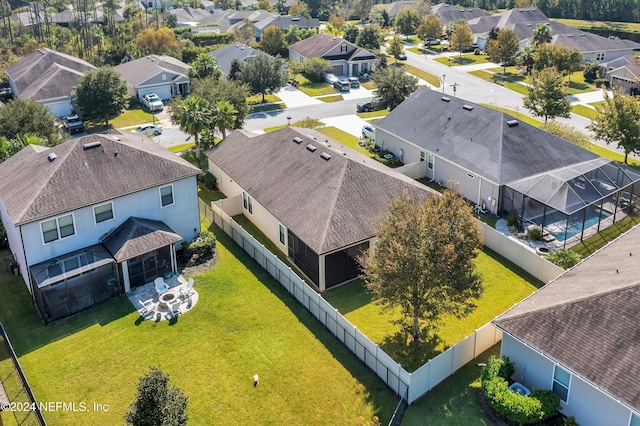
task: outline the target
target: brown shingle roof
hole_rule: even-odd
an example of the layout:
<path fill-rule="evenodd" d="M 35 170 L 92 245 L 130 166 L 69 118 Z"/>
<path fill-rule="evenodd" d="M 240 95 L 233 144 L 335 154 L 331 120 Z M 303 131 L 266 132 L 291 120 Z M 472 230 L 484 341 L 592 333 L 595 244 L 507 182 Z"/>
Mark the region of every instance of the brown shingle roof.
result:
<path fill-rule="evenodd" d="M 321 57 L 328 53 L 333 48 L 343 43 L 345 43 L 350 46 L 350 50 L 356 48 L 356 46 L 340 37 L 333 36 L 325 33 L 320 33 L 296 43 L 288 47 L 292 51 L 306 58 Z"/>
<path fill-rule="evenodd" d="M 387 210 L 390 199 L 398 197 L 405 190 L 418 197 L 425 197 L 431 190 L 369 158 L 343 147 L 338 143 L 315 131 L 288 127 L 281 130 L 257 136 L 235 131 L 208 153 L 208 157 L 283 224 L 300 238 L 317 254 L 322 254 L 374 237 L 377 221 Z M 332 155 L 328 161 L 321 158 L 323 152 Z M 301 138 L 303 143 L 297 144 L 292 141 L 295 136 Z M 306 145 L 313 145 L 317 148 L 315 152 L 310 152 Z"/>
<path fill-rule="evenodd" d="M 199 169 L 145 137 L 129 133 L 116 132 L 112 134 L 95 134 L 76 139 L 51 148 L 29 145 L 0 165 L 0 195 L 14 224 L 18 225 L 35 221 L 102 202 L 198 174 Z M 100 143 L 99 147 L 84 150 L 83 144 Z M 52 162 L 48 158 L 50 153 L 58 156 Z"/>
<path fill-rule="evenodd" d="M 114 68 L 131 87 L 135 88 L 140 84 L 145 82 L 154 76 L 164 71 L 176 74 L 180 76 L 186 76 L 190 65 L 170 56 L 153 55 L 149 55 L 138 59 L 118 65 Z"/>
<path fill-rule="evenodd" d="M 180 241 L 182 237 L 174 232 L 165 222 L 153 220 L 133 217 L 129 217 L 125 222 L 104 238 L 103 243 L 117 262 L 121 262 Z"/>
<path fill-rule="evenodd" d="M 635 258 L 639 255 L 640 226 L 619 238 L 494 320 L 494 324 L 518 339 L 525 342 L 610 394 L 636 409 L 640 409 L 640 330 L 640 263 Z"/>

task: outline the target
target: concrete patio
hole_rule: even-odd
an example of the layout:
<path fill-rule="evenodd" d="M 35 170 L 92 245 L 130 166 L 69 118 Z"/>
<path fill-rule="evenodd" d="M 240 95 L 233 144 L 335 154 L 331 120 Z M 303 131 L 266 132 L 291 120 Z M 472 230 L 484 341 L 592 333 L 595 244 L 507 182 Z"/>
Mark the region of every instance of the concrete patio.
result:
<path fill-rule="evenodd" d="M 140 314 L 140 316 L 146 320 L 157 321 L 169 320 L 173 318 L 170 307 L 159 300 L 159 296 L 155 288 L 154 282 L 150 282 L 140 287 L 133 289 L 127 296 L 134 307 Z M 195 307 L 199 298 L 198 292 L 193 287 L 191 297 L 186 297 L 178 296 L 177 298 L 180 302 L 178 315 L 182 315 Z M 187 284 L 187 280 L 180 274 L 175 274 L 170 278 L 163 280 L 169 287 L 168 292 L 179 292 L 180 289 L 186 288 Z M 149 310 L 143 306 L 143 302 L 151 300 L 152 306 Z"/>

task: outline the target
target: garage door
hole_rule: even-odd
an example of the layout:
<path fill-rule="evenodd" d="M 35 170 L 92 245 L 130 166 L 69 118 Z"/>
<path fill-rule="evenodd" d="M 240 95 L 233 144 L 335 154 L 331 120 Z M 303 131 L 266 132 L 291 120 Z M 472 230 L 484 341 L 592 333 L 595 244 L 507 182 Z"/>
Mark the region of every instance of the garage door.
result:
<path fill-rule="evenodd" d="M 171 91 L 170 86 L 166 86 L 151 88 L 140 89 L 138 92 L 139 101 L 142 102 L 142 97 L 147 94 L 154 93 L 163 100 L 168 100 L 172 99 Z"/>
<path fill-rule="evenodd" d="M 65 100 L 63 101 L 44 103 L 52 112 L 54 116 L 58 117 L 62 117 L 68 115 L 70 115 L 72 111 L 71 104 L 69 100 Z"/>
<path fill-rule="evenodd" d="M 333 66 L 332 69 L 332 73 L 336 75 L 337 76 L 341 76 L 345 75 L 343 68 L 343 65 L 338 65 L 340 66 Z"/>

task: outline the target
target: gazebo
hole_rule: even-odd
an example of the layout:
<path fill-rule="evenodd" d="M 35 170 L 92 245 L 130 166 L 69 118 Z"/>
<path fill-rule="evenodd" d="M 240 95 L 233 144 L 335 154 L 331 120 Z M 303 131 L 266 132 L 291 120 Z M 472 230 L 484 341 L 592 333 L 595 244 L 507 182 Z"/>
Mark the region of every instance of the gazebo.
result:
<path fill-rule="evenodd" d="M 502 195 L 503 212 L 507 215 L 518 215 L 524 224 L 535 224 L 551 234 L 565 249 L 568 240 L 579 235 L 579 241 L 583 240 L 586 230 L 597 232 L 613 223 L 634 212 L 637 207 L 637 198 L 640 191 L 640 173 L 615 161 L 603 158 L 598 158 L 591 160 L 543 173 L 509 183 L 504 188 Z"/>

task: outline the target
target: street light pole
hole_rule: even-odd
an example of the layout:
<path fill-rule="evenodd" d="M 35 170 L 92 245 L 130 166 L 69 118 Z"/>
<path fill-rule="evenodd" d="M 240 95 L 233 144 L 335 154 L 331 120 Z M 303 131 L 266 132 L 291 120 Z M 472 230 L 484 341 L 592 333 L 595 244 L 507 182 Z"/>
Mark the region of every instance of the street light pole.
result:
<path fill-rule="evenodd" d="M 445 80 L 446 76 L 447 75 L 443 74 L 442 79 L 442 91 L 443 95 L 445 91 Z"/>

